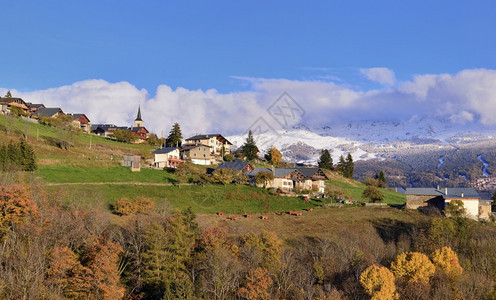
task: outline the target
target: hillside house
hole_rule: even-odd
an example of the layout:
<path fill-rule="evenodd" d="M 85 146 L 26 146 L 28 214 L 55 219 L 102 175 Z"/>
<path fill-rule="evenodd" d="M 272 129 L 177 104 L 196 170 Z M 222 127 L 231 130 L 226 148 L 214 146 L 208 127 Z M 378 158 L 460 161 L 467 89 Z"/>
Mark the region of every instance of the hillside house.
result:
<path fill-rule="evenodd" d="M 473 218 L 486 219 L 490 216 L 492 200 L 481 200 L 479 193 L 473 188 L 445 188 L 441 189 L 429 188 L 406 188 L 406 206 L 410 209 L 421 209 L 427 207 L 435 207 L 441 210 L 443 210 L 450 201 L 458 200 L 462 201 L 466 210 L 467 216 Z"/>
<path fill-rule="evenodd" d="M 217 167 L 214 171 L 214 173 L 219 170 L 222 169 L 229 169 L 231 170 L 233 174 L 235 174 L 239 172 L 247 173 L 250 171 L 254 170 L 254 168 L 250 162 L 244 161 L 238 159 L 232 162 L 224 162 Z"/>
<path fill-rule="evenodd" d="M 4 97 L 0 97 L 0 113 L 3 114 L 10 114 L 10 111 L 11 107 L 17 107 L 27 112 L 28 111 L 28 107 L 26 103 L 22 98 Z"/>
<path fill-rule="evenodd" d="M 274 179 L 266 185 L 266 187 L 280 189 L 287 191 L 291 191 L 295 189 L 304 190 L 316 191 L 322 194 L 325 192 L 325 180 L 328 179 L 324 172 L 319 168 L 256 168 L 248 173 L 248 177 L 254 178 L 256 174 L 263 171 L 266 172 L 270 172 L 274 175 Z"/>
<path fill-rule="evenodd" d="M 203 165 L 212 165 L 215 160 L 211 153 L 211 147 L 207 145 L 201 144 L 196 145 L 183 145 L 181 149 L 181 155 L 182 159 L 190 161 L 194 164 Z"/>
<path fill-rule="evenodd" d="M 182 161 L 180 158 L 180 148 L 176 147 L 166 147 L 164 148 L 160 148 L 152 152 L 153 155 L 154 153 L 154 167 L 163 169 L 164 168 L 176 168 L 180 163 L 181 165 Z"/>
<path fill-rule="evenodd" d="M 145 143 L 148 137 L 149 133 L 149 131 L 144 127 L 131 127 L 125 129 L 128 130 L 136 137 L 136 143 Z"/>
<path fill-rule="evenodd" d="M 206 134 L 198 135 L 198 134 L 185 140 L 185 145 L 192 145 L 201 144 L 210 146 L 211 151 L 211 155 L 217 160 L 222 161 L 223 156 L 231 153 L 230 147 L 233 144 L 220 134 Z"/>
<path fill-rule="evenodd" d="M 38 119 L 42 117 L 46 117 L 53 118 L 64 114 L 64 113 L 61 108 L 58 107 L 52 108 L 43 107 L 38 109 L 33 113 L 31 115 L 32 118 Z"/>
<path fill-rule="evenodd" d="M 44 104 L 34 104 L 30 102 L 26 102 L 26 104 L 28 108 L 28 112 L 32 114 L 33 113 L 37 110 L 41 108 L 45 108 Z"/>
<path fill-rule="evenodd" d="M 84 132 L 90 132 L 90 130 L 91 126 L 90 121 L 85 114 L 79 114 L 69 113 L 65 115 L 67 115 L 71 116 L 73 120 L 74 127 L 79 128 Z"/>
<path fill-rule="evenodd" d="M 91 128 L 95 128 L 92 131 L 92 132 L 100 136 L 107 137 L 112 137 L 114 131 L 119 129 L 120 130 L 126 130 L 129 128 L 127 127 L 118 126 L 111 124 L 96 124 L 91 126 Z"/>

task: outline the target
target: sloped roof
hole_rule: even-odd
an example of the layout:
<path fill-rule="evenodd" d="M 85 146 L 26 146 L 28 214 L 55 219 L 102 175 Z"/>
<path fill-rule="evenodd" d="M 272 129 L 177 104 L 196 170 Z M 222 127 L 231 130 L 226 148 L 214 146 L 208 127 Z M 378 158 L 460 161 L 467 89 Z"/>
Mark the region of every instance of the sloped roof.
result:
<path fill-rule="evenodd" d="M 160 148 L 152 152 L 154 154 L 162 154 L 169 153 L 177 149 L 181 149 L 177 147 L 163 147 L 165 148 Z"/>
<path fill-rule="evenodd" d="M 83 117 L 87 119 L 89 122 L 89 118 L 84 114 L 69 113 L 65 114 L 68 115 L 72 117 L 74 121 L 75 120 L 79 118 L 82 117 Z"/>
<path fill-rule="evenodd" d="M 26 104 L 28 108 L 43 108 L 45 107 L 44 104 L 34 104 L 30 102 L 27 102 Z"/>
<path fill-rule="evenodd" d="M 33 115 L 38 117 L 45 116 L 50 117 L 58 113 L 63 113 L 62 109 L 58 107 L 53 108 L 49 107 L 47 108 L 41 108 L 34 112 Z"/>
<path fill-rule="evenodd" d="M 441 196 L 446 199 L 447 198 L 453 199 L 454 198 L 481 198 L 477 191 L 473 188 L 443 188 L 439 189 L 431 188 L 407 188 L 405 195 L 413 195 L 436 196 Z"/>
<path fill-rule="evenodd" d="M 137 132 L 142 129 L 143 129 L 147 132 L 149 131 L 144 127 L 130 127 L 132 128 L 128 128 L 126 129 L 132 132 Z"/>
<path fill-rule="evenodd" d="M 141 112 L 140 107 L 139 105 L 137 116 L 135 120 L 136 121 L 143 121 L 141 117 Z"/>
<path fill-rule="evenodd" d="M 246 166 L 250 165 L 250 162 L 246 162 L 238 159 L 232 162 L 224 162 L 216 168 L 214 172 L 218 170 L 219 169 L 227 168 L 232 170 L 235 171 L 239 171 L 243 170 Z"/>
<path fill-rule="evenodd" d="M 272 170 L 269 168 L 258 167 L 256 168 L 255 168 L 247 173 L 248 178 L 249 177 L 253 177 L 260 172 L 268 172 L 272 173 Z"/>

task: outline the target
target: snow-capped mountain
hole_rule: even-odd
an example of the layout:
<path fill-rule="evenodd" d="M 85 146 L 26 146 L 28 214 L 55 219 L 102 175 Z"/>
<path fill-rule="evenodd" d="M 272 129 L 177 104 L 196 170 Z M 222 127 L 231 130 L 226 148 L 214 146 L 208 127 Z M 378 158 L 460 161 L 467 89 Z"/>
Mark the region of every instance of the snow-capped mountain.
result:
<path fill-rule="evenodd" d="M 378 157 L 377 148 L 389 147 L 394 148 L 398 142 L 410 143 L 415 145 L 434 144 L 441 146 L 462 141 L 468 137 L 473 140 L 492 138 L 493 134 L 496 134 L 496 129 L 482 126 L 477 124 L 456 124 L 450 121 L 423 117 L 414 117 L 409 120 L 401 122 L 355 121 L 344 124 L 317 126 L 306 126 L 301 124 L 286 130 L 271 131 L 261 134 L 254 134 L 255 141 L 262 152 L 266 152 L 272 145 L 278 148 L 286 161 L 310 164 L 314 164 L 318 158 L 321 149 L 330 149 L 333 160 L 336 162 L 342 154 L 352 153 L 354 160 L 365 160 Z M 246 134 L 227 137 L 235 148 L 242 146 L 246 139 Z"/>

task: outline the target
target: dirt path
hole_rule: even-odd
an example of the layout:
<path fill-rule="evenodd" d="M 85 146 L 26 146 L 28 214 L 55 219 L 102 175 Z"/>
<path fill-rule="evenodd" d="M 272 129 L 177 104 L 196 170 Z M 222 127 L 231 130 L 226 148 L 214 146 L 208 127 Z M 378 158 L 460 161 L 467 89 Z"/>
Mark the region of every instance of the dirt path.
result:
<path fill-rule="evenodd" d="M 155 186 L 185 186 L 194 185 L 196 184 L 188 183 L 181 183 L 180 185 L 171 183 L 163 183 L 143 182 L 71 182 L 67 183 L 46 183 L 47 186 L 53 186 L 74 185 L 134 185 Z"/>

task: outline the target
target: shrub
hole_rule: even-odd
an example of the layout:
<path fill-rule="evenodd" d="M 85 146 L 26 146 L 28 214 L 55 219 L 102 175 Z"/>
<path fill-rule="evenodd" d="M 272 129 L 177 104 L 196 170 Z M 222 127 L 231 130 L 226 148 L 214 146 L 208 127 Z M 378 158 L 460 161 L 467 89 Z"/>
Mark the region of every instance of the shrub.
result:
<path fill-rule="evenodd" d="M 384 196 L 381 191 L 377 188 L 373 186 L 368 186 L 364 191 L 362 194 L 362 198 L 367 199 L 369 199 L 369 202 L 374 203 L 378 202 L 382 202 L 384 200 Z"/>
<path fill-rule="evenodd" d="M 385 299 L 397 299 L 398 297 L 396 292 L 395 279 L 393 274 L 390 270 L 383 266 L 371 265 L 360 275 L 360 283 L 368 294 L 372 297 L 370 298 L 376 300 Z"/>
<path fill-rule="evenodd" d="M 136 213 L 137 209 L 133 202 L 126 198 L 122 198 L 117 200 L 114 206 L 114 211 L 116 214 L 123 215 L 128 215 Z"/>
<path fill-rule="evenodd" d="M 404 252 L 397 256 L 395 260 L 391 265 L 391 270 L 397 277 L 401 277 L 405 279 L 410 282 L 419 282 L 427 284 L 433 275 L 435 271 L 435 266 L 429 259 L 426 255 L 418 252 Z"/>

